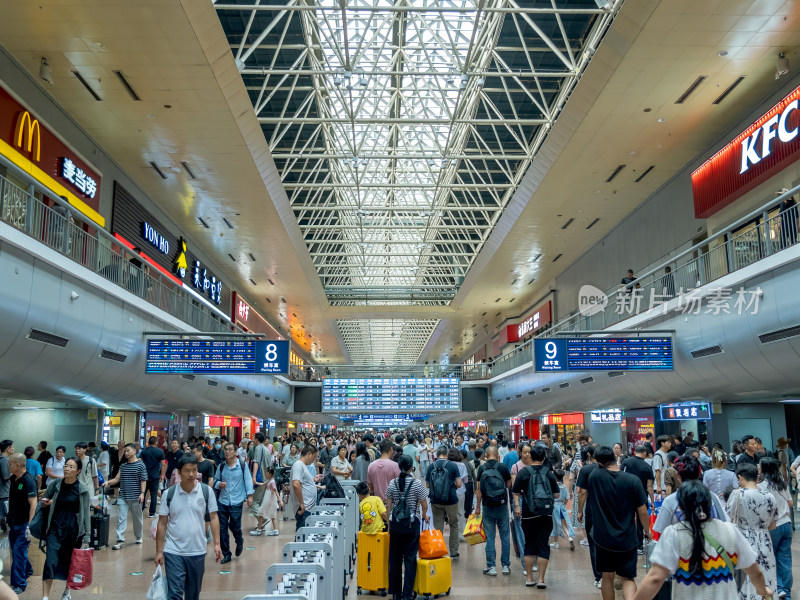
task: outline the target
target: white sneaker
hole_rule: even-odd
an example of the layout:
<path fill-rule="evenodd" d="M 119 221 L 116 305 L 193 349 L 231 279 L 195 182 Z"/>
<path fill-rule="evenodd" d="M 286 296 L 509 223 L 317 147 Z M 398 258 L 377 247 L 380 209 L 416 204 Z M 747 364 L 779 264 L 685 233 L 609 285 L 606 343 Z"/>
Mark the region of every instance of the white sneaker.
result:
<path fill-rule="evenodd" d="M 502 569 L 502 574 L 505 575 L 509 575 L 511 571 L 509 566 L 503 566 Z"/>
<path fill-rule="evenodd" d="M 70 590 L 65 590 L 62 595 L 62 596 L 61 600 L 71 600 Z"/>
<path fill-rule="evenodd" d="M 597 582 L 596 580 L 594 584 L 597 589 L 601 589 L 602 587 L 602 580 L 598 580 Z"/>
<path fill-rule="evenodd" d="M 585 538 L 580 541 L 580 545 L 585 546 L 589 546 L 589 544 L 588 539 Z"/>
<path fill-rule="evenodd" d="M 263 533 L 263 531 L 257 528 L 255 529 L 250 531 L 249 534 L 251 536 L 261 536 Z"/>
<path fill-rule="evenodd" d="M 557 549 L 559 549 L 559 542 L 553 542 L 548 545 L 551 547 Z"/>
<path fill-rule="evenodd" d="M 143 543 L 143 539 L 141 538 L 137 538 L 135 543 L 140 545 L 141 544 Z"/>
<path fill-rule="evenodd" d="M 534 564 L 532 570 L 534 572 L 538 572 L 538 565 L 536 564 Z"/>
<path fill-rule="evenodd" d="M 527 577 L 527 571 L 528 570 L 524 569 L 522 571 L 523 576 L 526 577 Z"/>
<path fill-rule="evenodd" d="M 278 536 L 280 533 L 281 532 L 277 529 L 275 529 L 267 532 L 267 535 L 270 536 Z"/>
<path fill-rule="evenodd" d="M 119 541 L 111 548 L 114 550 L 119 550 L 125 547 L 125 542 L 123 541 Z"/>
<path fill-rule="evenodd" d="M 495 567 L 491 567 L 483 569 L 483 574 L 485 575 L 492 576 L 496 576 L 497 572 Z"/>

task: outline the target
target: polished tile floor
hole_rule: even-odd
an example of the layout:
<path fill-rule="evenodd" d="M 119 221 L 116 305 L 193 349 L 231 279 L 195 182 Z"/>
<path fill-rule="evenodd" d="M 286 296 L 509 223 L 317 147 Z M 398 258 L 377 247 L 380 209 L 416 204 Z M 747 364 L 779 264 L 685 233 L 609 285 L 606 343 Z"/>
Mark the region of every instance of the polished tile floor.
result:
<path fill-rule="evenodd" d="M 592 584 L 588 548 L 577 544 L 574 553 L 567 547 L 553 550 L 546 578 L 548 590 L 525 588 L 520 564 L 512 552 L 512 574 L 507 576 L 487 577 L 481 572 L 485 565 L 484 544 L 472 547 L 462 542 L 460 559 L 453 562 L 453 586 L 449 597 L 455 600 L 465 600 L 488 595 L 491 589 L 492 596 L 512 600 L 523 598 L 570 600 L 599 599 L 601 594 Z M 268 567 L 279 560 L 283 545 L 293 540 L 294 520 L 280 521 L 281 535 L 276 537 L 249 537 L 245 531 L 245 550 L 241 557 L 224 566 L 214 563 L 213 552 L 207 555 L 202 600 L 240 600 L 248 594 L 263 594 L 265 590 L 265 574 Z M 155 542 L 149 538 L 150 519 L 145 517 L 144 545 L 135 545 L 130 523 L 127 536 L 128 546 L 118 552 L 105 548 L 95 553 L 93 584 L 87 590 L 71 593 L 74 599 L 94 597 L 122 600 L 141 600 L 146 594 L 154 569 Z M 30 579 L 27 591 L 19 597 L 24 600 L 41 598 L 41 573 L 44 555 L 33 545 L 29 554 L 36 574 Z M 793 546 L 795 581 L 800 581 L 800 536 L 796 536 Z M 57 600 L 63 591 L 63 583 L 57 582 L 53 587 L 51 598 Z M 116 506 L 110 508 L 112 545 L 116 523 Z M 355 595 L 356 578 L 354 574 L 348 599 L 371 597 Z M 249 528 L 253 521 L 245 517 L 245 525 Z"/>

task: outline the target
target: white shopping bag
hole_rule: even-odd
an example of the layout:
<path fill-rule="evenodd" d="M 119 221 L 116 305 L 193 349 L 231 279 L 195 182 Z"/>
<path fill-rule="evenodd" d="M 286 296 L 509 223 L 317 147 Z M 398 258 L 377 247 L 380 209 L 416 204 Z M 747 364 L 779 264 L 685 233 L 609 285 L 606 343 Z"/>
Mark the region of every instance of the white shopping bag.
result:
<path fill-rule="evenodd" d="M 167 600 L 167 583 L 162 571 L 162 566 L 157 566 L 150 586 L 146 596 L 146 600 Z"/>

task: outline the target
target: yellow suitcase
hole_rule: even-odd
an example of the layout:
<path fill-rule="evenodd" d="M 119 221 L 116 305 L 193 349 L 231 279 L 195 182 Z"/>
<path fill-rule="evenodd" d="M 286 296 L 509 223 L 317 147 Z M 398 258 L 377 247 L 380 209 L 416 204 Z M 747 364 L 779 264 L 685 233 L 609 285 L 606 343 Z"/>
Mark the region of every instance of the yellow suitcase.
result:
<path fill-rule="evenodd" d="M 370 593 L 376 593 L 385 597 L 388 593 L 388 581 L 389 533 L 367 534 L 359 531 L 358 536 L 357 569 L 357 594 Z"/>
<path fill-rule="evenodd" d="M 439 595 L 449 595 L 452 583 L 451 563 L 451 559 L 448 555 L 447 557 L 429 560 L 423 559 L 418 559 L 414 590 L 417 594 L 426 598 L 435 597 Z"/>

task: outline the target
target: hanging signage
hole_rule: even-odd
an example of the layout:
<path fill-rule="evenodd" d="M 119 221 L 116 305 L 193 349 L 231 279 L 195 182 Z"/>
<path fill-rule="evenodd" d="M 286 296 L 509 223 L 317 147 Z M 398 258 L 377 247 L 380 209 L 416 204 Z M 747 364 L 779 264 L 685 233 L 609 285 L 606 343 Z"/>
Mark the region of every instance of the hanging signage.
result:
<path fill-rule="evenodd" d="M 696 403 L 689 402 L 685 403 L 659 405 L 661 420 L 669 421 L 682 420 L 711 420 L 710 403 Z"/>
<path fill-rule="evenodd" d="M 547 301 L 529 314 L 520 323 L 506 326 L 506 342 L 511 343 L 518 342 L 529 335 L 538 331 L 543 327 L 552 323 L 552 305 L 551 301 Z"/>
<path fill-rule="evenodd" d="M 800 87 L 798 87 L 691 174 L 696 219 L 707 218 L 764 182 L 800 157 Z"/>
<path fill-rule="evenodd" d="M 224 416 L 213 415 L 209 415 L 207 419 L 208 421 L 208 427 L 241 427 L 242 423 L 241 418 Z"/>
<path fill-rule="evenodd" d="M 231 317 L 233 322 L 241 327 L 247 332 L 258 333 L 262 333 L 272 339 L 284 339 L 273 327 L 235 291 L 233 291 L 231 304 L 232 310 Z"/>
<path fill-rule="evenodd" d="M 111 223 L 111 230 L 120 242 L 130 248 L 136 248 L 144 260 L 149 263 L 177 285 L 182 287 L 224 316 L 228 320 L 231 314 L 231 291 L 192 251 L 184 238 L 175 235 L 148 211 L 121 185 L 114 181 L 114 198 Z"/>
<path fill-rule="evenodd" d="M 71 205 L 101 226 L 105 226 L 105 220 L 97 211 L 99 207 L 99 191 L 101 178 L 99 174 L 80 158 L 58 137 L 40 122 L 34 114 L 16 100 L 4 89 L 0 86 L 0 153 L 13 163 L 56 194 L 65 196 Z"/>
<path fill-rule="evenodd" d="M 552 414 L 544 416 L 541 421 L 543 425 L 584 425 L 584 417 L 583 413 L 564 413 L 562 414 Z"/>
<path fill-rule="evenodd" d="M 536 372 L 587 371 L 636 371 L 673 370 L 672 340 L 668 337 L 662 338 L 640 337 L 616 338 L 585 337 L 576 338 L 534 339 L 534 360 Z"/>
<path fill-rule="evenodd" d="M 288 374 L 289 342 L 284 340 L 228 340 L 208 341 L 204 340 L 150 339 L 147 343 L 146 374 Z"/>
<path fill-rule="evenodd" d="M 622 409 L 603 409 L 599 410 L 591 411 L 591 424 L 604 424 L 608 423 L 615 424 L 622 424 L 623 414 Z"/>

